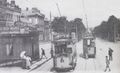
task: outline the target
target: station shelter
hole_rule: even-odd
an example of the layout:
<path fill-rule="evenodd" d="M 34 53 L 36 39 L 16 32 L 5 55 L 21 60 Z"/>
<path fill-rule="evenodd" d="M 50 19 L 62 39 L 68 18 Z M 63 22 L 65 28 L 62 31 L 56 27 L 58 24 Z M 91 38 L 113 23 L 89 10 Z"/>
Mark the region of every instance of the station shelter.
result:
<path fill-rule="evenodd" d="M 36 60 L 40 59 L 39 58 L 39 32 L 37 31 L 26 31 L 25 29 L 21 29 L 17 27 L 11 27 L 7 28 L 9 27 L 3 27 L 5 28 L 1 28 L 0 31 L 0 67 L 4 66 L 15 65 L 21 65 L 21 61 L 20 54 L 22 51 L 26 51 L 26 54 L 31 57 L 33 61 Z"/>

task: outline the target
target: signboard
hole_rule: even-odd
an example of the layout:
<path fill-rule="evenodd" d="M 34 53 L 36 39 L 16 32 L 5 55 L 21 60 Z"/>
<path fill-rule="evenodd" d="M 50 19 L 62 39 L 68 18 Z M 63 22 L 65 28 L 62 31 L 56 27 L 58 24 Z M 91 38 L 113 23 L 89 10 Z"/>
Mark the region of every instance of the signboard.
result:
<path fill-rule="evenodd" d="M 18 27 L 0 27 L 0 32 L 5 31 L 20 31 L 20 28 Z"/>
<path fill-rule="evenodd" d="M 29 33 L 29 28 L 25 27 L 26 28 L 14 27 L 16 26 L 12 27 L 0 27 L 0 34 L 16 34 L 25 33 Z"/>

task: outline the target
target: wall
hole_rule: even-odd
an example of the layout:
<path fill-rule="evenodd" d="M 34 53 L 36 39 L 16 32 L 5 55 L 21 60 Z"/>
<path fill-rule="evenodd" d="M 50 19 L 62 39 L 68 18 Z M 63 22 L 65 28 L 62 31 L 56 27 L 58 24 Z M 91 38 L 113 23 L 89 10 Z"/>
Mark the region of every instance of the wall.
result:
<path fill-rule="evenodd" d="M 0 47 L 1 45 L 0 50 L 0 62 L 6 61 L 9 60 L 15 60 L 20 59 L 20 54 L 22 51 L 26 51 L 27 55 L 30 55 L 28 56 L 32 57 L 33 60 L 39 59 L 39 51 L 38 53 L 39 49 L 38 36 L 37 37 L 33 37 L 33 38 L 32 40 L 30 36 L 22 36 L 18 35 L 18 36 L 11 37 L 9 36 L 0 37 Z M 12 49 L 12 52 L 14 52 L 10 55 L 11 54 L 7 55 L 8 54 L 8 50 L 7 46 L 6 45 L 8 44 L 13 44 L 11 45 L 13 46 L 9 48 L 10 52 L 9 50 L 10 53 L 12 47 L 13 51 Z"/>

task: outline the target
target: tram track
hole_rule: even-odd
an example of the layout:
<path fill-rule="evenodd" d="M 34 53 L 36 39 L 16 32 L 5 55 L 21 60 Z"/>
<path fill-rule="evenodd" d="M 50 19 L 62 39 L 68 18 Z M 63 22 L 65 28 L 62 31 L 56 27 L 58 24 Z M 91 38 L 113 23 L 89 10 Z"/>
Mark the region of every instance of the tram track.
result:
<path fill-rule="evenodd" d="M 87 59 L 85 62 L 85 72 L 87 68 Z"/>
<path fill-rule="evenodd" d="M 96 71 L 97 69 L 97 65 L 96 67 L 97 62 L 96 64 L 96 59 L 87 59 L 85 63 L 85 71 L 92 70 Z"/>
<path fill-rule="evenodd" d="M 96 67 L 96 61 L 97 60 L 93 59 L 94 66 L 95 72 L 97 68 Z"/>

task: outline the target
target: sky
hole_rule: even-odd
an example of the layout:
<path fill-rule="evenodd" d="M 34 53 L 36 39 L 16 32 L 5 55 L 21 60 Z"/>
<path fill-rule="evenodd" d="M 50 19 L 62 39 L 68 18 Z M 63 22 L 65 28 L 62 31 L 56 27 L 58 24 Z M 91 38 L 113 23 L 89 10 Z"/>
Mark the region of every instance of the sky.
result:
<path fill-rule="evenodd" d="M 57 8 L 56 3 L 58 4 L 60 11 L 62 16 L 66 16 L 68 20 L 73 20 L 75 18 L 80 18 L 82 19 L 84 24 L 85 24 L 86 27 L 87 23 L 86 25 L 85 13 L 87 16 L 88 27 L 94 27 L 100 25 L 100 24 L 103 20 L 106 21 L 108 20 L 109 16 L 113 15 L 117 17 L 118 18 L 120 18 L 120 0 L 15 0 L 17 5 L 23 9 L 23 10 L 27 8 L 25 7 L 29 7 L 31 9 L 33 7 L 37 7 L 41 12 L 41 13 L 45 14 L 45 17 L 49 19 L 50 17 L 50 11 L 52 15 L 52 19 L 53 18 L 57 16 L 60 16 Z M 10 1 L 12 0 L 8 0 L 8 2 Z"/>

